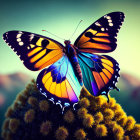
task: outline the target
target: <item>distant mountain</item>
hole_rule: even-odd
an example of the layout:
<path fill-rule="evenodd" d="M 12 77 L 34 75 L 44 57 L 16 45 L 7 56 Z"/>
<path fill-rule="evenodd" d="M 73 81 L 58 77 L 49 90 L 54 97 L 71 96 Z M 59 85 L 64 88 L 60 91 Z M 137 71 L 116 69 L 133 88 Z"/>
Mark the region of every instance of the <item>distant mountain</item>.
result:
<path fill-rule="evenodd" d="M 140 79 L 130 74 L 126 73 L 121 73 L 120 76 L 119 80 L 117 84 L 117 86 L 120 90 L 121 96 L 119 97 L 124 98 L 122 97 L 126 98 L 126 93 L 127 95 L 127 96 L 132 97 L 133 97 L 133 93 L 136 92 L 138 92 L 140 89 Z M 139 104 L 140 102 L 140 97 L 139 99 Z M 114 91 L 111 91 L 112 94 Z M 123 93 L 123 94 L 121 93 L 122 91 Z"/>
<path fill-rule="evenodd" d="M 0 109 L 1 107 L 5 102 L 5 97 L 2 92 L 1 94 L 0 92 Z"/>
<path fill-rule="evenodd" d="M 139 79 L 136 77 L 126 73 L 121 73 L 121 79 L 129 85 L 133 87 L 139 87 L 140 85 L 140 79 Z"/>
<path fill-rule="evenodd" d="M 19 89 L 25 86 L 26 83 L 30 80 L 31 80 L 31 77 L 23 73 L 18 72 L 18 73 L 11 74 L 7 75 L 4 75 L 0 74 L 0 92 L 12 92 L 16 89 L 18 88 Z"/>
<path fill-rule="evenodd" d="M 17 93 L 24 89 L 26 84 L 32 79 L 31 76 L 29 76 L 26 74 L 18 72 L 18 73 L 11 74 L 5 75 L 0 74 L 0 110 L 1 108 L 5 103 L 6 102 L 9 100 L 9 94 L 10 96 L 12 95 L 13 97 L 16 96 Z"/>
<path fill-rule="evenodd" d="M 122 73 L 121 75 L 121 79 L 119 79 L 123 81 L 122 82 L 127 85 L 127 88 L 125 89 L 122 90 L 129 90 L 130 94 L 130 98 L 131 96 L 132 98 L 140 103 L 140 79 L 138 79 L 138 78 L 126 73 Z"/>
<path fill-rule="evenodd" d="M 28 75 L 23 73 L 17 72 L 19 73 L 10 74 L 6 75 L 6 74 L 4 75 L 0 74 L 0 119 L 1 117 L 0 122 L 0 131 L 1 133 L 1 129 L 2 123 L 4 119 L 4 115 L 7 109 L 13 102 L 13 100 L 15 100 L 17 94 L 23 90 L 24 89 L 25 89 L 26 84 L 32 79 L 31 76 Z"/>

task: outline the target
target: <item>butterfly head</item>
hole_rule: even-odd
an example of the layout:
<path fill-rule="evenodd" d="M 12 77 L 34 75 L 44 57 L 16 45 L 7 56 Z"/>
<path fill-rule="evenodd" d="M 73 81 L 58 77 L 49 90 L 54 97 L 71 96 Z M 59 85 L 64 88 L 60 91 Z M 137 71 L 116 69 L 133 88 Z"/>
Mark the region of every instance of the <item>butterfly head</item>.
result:
<path fill-rule="evenodd" d="M 69 40 L 65 40 L 64 42 L 66 46 L 70 44 L 72 42 Z"/>

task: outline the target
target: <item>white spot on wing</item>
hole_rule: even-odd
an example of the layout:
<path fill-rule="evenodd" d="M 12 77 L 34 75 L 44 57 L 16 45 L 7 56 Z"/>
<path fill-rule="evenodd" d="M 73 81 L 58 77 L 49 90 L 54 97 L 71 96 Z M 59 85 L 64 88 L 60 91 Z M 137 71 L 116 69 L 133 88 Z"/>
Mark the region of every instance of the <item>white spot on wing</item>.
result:
<path fill-rule="evenodd" d="M 31 34 L 30 37 L 30 41 L 34 38 L 34 34 Z"/>
<path fill-rule="evenodd" d="M 110 16 L 106 16 L 107 19 L 111 19 L 111 17 Z"/>
<path fill-rule="evenodd" d="M 107 21 L 111 23 L 113 21 L 111 19 Z"/>
<path fill-rule="evenodd" d="M 101 31 L 105 31 L 105 29 L 103 28 L 101 28 Z"/>
<path fill-rule="evenodd" d="M 98 21 L 97 23 L 96 21 L 95 25 L 97 26 L 101 26 Z"/>
<path fill-rule="evenodd" d="M 21 40 L 21 38 L 17 38 L 17 41 L 20 42 Z"/>
<path fill-rule="evenodd" d="M 17 34 L 16 38 L 20 38 L 22 34 Z"/>
<path fill-rule="evenodd" d="M 19 44 L 21 47 L 24 43 L 23 42 L 19 42 Z"/>
<path fill-rule="evenodd" d="M 109 23 L 109 26 L 113 26 L 113 23 Z"/>

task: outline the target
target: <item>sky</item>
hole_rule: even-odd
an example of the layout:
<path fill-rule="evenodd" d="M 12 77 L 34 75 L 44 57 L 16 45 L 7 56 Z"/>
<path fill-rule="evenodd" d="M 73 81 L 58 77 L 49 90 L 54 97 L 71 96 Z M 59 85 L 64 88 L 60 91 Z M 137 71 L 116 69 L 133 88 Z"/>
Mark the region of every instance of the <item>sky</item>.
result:
<path fill-rule="evenodd" d="M 42 32 L 42 29 L 46 30 L 61 37 L 61 38 L 68 39 L 74 31 L 76 27 L 80 20 L 83 20 L 78 29 L 71 40 L 72 44 L 80 34 L 91 24 L 104 15 L 111 12 L 119 11 L 124 12 L 126 17 L 124 22 L 118 34 L 117 48 L 114 52 L 106 54 L 113 57 L 119 62 L 120 66 L 121 72 L 126 72 L 136 76 L 140 79 L 140 32 L 139 34 L 140 28 L 140 0 L 102 0 L 98 1 L 92 0 L 68 0 L 70 1 L 64 0 L 23 0 L 5 0 L 0 2 L 0 62 L 0 74 L 7 74 L 17 72 L 23 72 L 28 74 L 31 76 L 37 76 L 39 72 L 33 72 L 27 69 L 13 51 L 7 45 L 2 39 L 2 35 L 6 32 L 12 30 L 18 30 L 31 32 L 39 34 L 55 39 L 63 44 L 63 40 L 60 39 L 45 32 Z"/>

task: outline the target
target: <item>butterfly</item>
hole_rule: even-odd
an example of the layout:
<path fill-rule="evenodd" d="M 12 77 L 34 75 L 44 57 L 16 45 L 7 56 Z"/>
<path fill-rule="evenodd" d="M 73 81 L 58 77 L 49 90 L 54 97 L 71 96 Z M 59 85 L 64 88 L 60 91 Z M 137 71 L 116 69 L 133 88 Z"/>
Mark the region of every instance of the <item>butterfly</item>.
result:
<path fill-rule="evenodd" d="M 96 53 L 107 53 L 111 52 L 115 50 L 117 45 L 116 42 L 117 41 L 116 37 L 121 25 L 124 20 L 124 13 L 120 12 L 113 12 L 103 16 L 91 25 L 78 37 L 73 45 L 71 43 L 69 39 L 64 41 L 65 46 L 57 41 L 47 37 L 33 33 L 22 31 L 9 31 L 3 34 L 3 38 L 8 45 L 13 49 L 23 62 L 24 65 L 30 70 L 35 71 L 42 70 L 39 74 L 36 81 L 38 88 L 43 95 L 53 102 L 62 106 L 67 106 L 76 104 L 79 100 L 80 92 L 83 86 L 94 96 L 106 95 L 109 101 L 108 94 L 111 89 L 118 89 L 116 86 L 119 76 L 120 78 L 119 71 L 120 69 L 117 61 L 111 57 L 106 55 L 99 55 Z"/>

